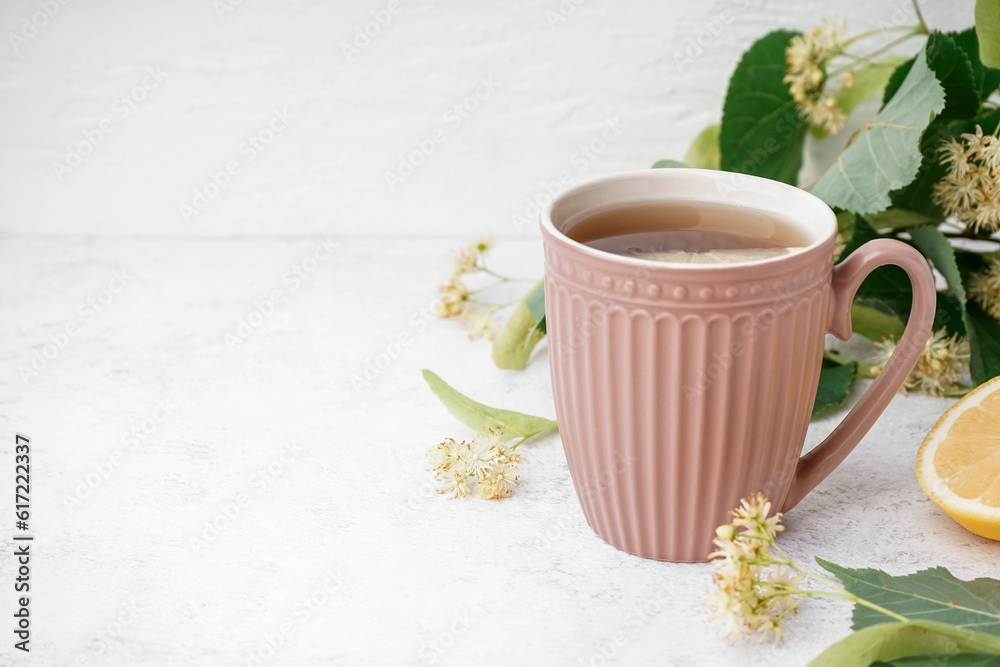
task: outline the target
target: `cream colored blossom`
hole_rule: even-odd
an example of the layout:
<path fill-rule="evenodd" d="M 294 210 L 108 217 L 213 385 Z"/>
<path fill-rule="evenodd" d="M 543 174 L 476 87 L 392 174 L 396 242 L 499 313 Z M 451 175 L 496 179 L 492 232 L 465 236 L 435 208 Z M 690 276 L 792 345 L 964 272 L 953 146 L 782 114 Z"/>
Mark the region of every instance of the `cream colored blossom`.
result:
<path fill-rule="evenodd" d="M 950 137 L 938 148 L 941 164 L 948 166 L 948 173 L 932 189 L 932 199 L 943 208 L 946 215 L 955 218 L 969 229 L 978 232 L 993 233 L 1000 229 L 1000 141 L 997 137 L 983 134 L 981 127 L 977 125 L 975 133 L 963 133 L 960 141 Z"/>
<path fill-rule="evenodd" d="M 834 96 L 824 93 L 827 79 L 826 64 L 843 50 L 845 27 L 843 23 L 835 23 L 825 20 L 822 25 L 792 38 L 786 48 L 785 55 L 786 71 L 782 81 L 789 84 L 789 90 L 802 116 L 807 122 L 832 134 L 838 133 L 846 123 L 847 115 L 839 106 Z M 844 89 L 850 88 L 854 80 L 854 72 L 850 69 L 844 76 L 842 85 Z"/>
<path fill-rule="evenodd" d="M 968 294 L 983 310 L 996 319 L 1000 320 L 1000 261 L 994 260 L 984 272 L 972 275 L 968 288 Z"/>
<path fill-rule="evenodd" d="M 453 439 L 448 439 L 428 450 L 428 456 L 439 482 L 439 493 L 450 494 L 455 498 L 463 498 L 471 492 L 470 484 L 474 484 L 481 499 L 498 499 L 510 496 L 519 478 L 517 471 L 518 464 L 527 462 L 518 454 L 504 445 L 501 430 L 485 429 L 468 442 L 457 442 Z"/>
<path fill-rule="evenodd" d="M 492 340 L 500 327 L 500 323 L 498 319 L 495 315 L 492 307 L 482 307 L 466 309 L 463 315 L 463 321 L 470 340 L 480 339 Z"/>
<path fill-rule="evenodd" d="M 778 562 L 770 556 L 769 548 L 780 529 L 780 515 L 770 516 L 771 503 L 760 494 L 742 500 L 740 505 L 731 513 L 734 517 L 732 523 L 718 528 L 713 543 L 717 549 L 709 556 L 713 567 L 713 588 L 709 596 L 713 618 L 729 636 L 748 630 L 763 636 L 774 632 L 776 642 L 780 637 L 782 617 L 794 604 L 789 597 L 793 588 L 784 582 L 799 581 L 783 571 L 769 572 L 767 567 Z"/>
<path fill-rule="evenodd" d="M 456 279 L 453 279 L 439 289 L 439 302 L 437 308 L 437 313 L 439 317 L 446 318 L 451 318 L 463 315 L 468 309 L 469 305 L 468 300 L 469 294 L 468 290 L 462 282 Z"/>
<path fill-rule="evenodd" d="M 455 251 L 451 257 L 452 278 L 457 278 L 474 270 L 478 261 L 478 255 L 473 244 L 470 244 Z"/>
<path fill-rule="evenodd" d="M 956 387 L 961 376 L 967 371 L 969 356 L 968 343 L 956 334 L 949 336 L 945 328 L 933 332 L 927 340 L 914 368 L 903 384 L 903 390 L 920 390 L 935 396 L 939 396 Z M 877 371 L 881 370 L 897 349 L 897 342 L 890 337 L 875 344 Z"/>

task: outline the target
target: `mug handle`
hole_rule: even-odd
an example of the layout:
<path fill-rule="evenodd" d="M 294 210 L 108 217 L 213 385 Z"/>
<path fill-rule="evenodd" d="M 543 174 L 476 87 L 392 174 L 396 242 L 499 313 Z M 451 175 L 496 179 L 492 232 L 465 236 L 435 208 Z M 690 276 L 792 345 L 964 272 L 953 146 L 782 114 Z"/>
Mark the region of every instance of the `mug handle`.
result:
<path fill-rule="evenodd" d="M 891 264 L 901 267 L 909 277 L 913 291 L 911 312 L 903 335 L 890 359 L 866 392 L 845 418 L 821 444 L 799 459 L 789 491 L 781 507 L 782 512 L 789 510 L 835 469 L 854 448 L 882 413 L 910 373 L 923 350 L 931 330 L 936 310 L 936 290 L 933 276 L 925 258 L 915 249 L 900 241 L 888 239 L 876 239 L 864 244 L 833 269 L 829 332 L 845 342 L 852 336 L 851 307 L 857 290 L 869 273 L 880 266 Z"/>

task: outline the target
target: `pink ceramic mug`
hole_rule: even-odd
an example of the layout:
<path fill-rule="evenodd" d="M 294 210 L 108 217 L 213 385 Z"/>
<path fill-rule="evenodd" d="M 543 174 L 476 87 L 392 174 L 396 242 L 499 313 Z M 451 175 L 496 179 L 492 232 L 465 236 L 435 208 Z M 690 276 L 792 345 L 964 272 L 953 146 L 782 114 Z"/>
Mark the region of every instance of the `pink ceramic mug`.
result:
<path fill-rule="evenodd" d="M 655 559 L 686 562 L 705 560 L 716 528 L 743 496 L 762 491 L 781 512 L 793 507 L 846 457 L 876 420 L 910 372 L 930 332 L 936 304 L 934 280 L 925 259 L 909 245 L 893 240 L 872 240 L 836 267 L 832 266 L 837 225 L 833 211 L 817 197 L 791 186 L 752 176 L 694 169 L 658 169 L 625 173 L 584 183 L 561 194 L 543 214 L 546 316 L 555 406 L 570 472 L 588 523 L 605 541 L 628 552 Z M 810 242 L 783 256 L 733 264 L 670 264 L 609 253 L 575 242 L 564 233 L 589 215 L 626 204 L 675 201 L 712 203 L 754 208 L 794 223 Z M 914 298 L 909 323 L 895 354 L 856 406 L 824 442 L 800 459 L 816 393 L 826 332 L 846 341 L 851 335 L 851 304 L 857 288 L 872 269 L 887 264 L 902 266 L 912 282 Z"/>

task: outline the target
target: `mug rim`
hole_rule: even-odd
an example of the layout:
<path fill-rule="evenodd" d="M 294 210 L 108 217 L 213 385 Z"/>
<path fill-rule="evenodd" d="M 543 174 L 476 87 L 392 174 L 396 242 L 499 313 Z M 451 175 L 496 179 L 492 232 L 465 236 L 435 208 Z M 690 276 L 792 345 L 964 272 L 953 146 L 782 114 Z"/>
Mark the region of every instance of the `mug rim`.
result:
<path fill-rule="evenodd" d="M 702 272 L 737 271 L 750 267 L 778 265 L 782 263 L 799 260 L 825 245 L 833 242 L 838 230 L 836 215 L 830 206 L 808 191 L 776 180 L 734 172 L 683 167 L 685 168 L 651 168 L 621 172 L 592 178 L 574 185 L 559 193 L 542 211 L 540 224 L 543 234 L 579 252 L 596 259 L 649 269 Z M 654 179 L 669 180 L 689 178 L 693 175 L 705 177 L 717 183 L 736 179 L 748 179 L 739 185 L 727 184 L 736 195 L 755 192 L 749 186 L 756 184 L 759 191 L 764 188 L 782 190 L 782 204 L 785 197 L 796 198 L 799 206 L 814 209 L 820 222 L 828 227 L 825 234 L 820 230 L 818 238 L 806 245 L 779 256 L 729 263 L 681 263 L 626 256 L 597 249 L 571 238 L 555 225 L 552 219 L 553 210 L 562 203 L 591 189 L 637 179 Z M 637 203 L 643 201 L 719 201 L 701 197 L 665 196 L 661 193 L 644 198 L 621 199 L 620 204 Z M 746 204 L 755 210 L 781 214 L 799 224 L 799 218 L 795 215 Z M 725 203 L 739 205 L 735 198 Z M 791 208 L 793 203 L 787 203 L 786 207 Z"/>

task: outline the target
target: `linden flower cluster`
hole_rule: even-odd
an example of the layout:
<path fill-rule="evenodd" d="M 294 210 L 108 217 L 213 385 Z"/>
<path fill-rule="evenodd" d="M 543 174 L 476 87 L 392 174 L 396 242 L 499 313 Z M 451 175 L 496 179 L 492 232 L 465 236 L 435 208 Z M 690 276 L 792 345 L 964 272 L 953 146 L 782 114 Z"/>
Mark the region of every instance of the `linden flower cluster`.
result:
<path fill-rule="evenodd" d="M 948 391 L 957 387 L 959 378 L 968 369 L 969 352 L 968 343 L 957 334 L 948 337 L 946 329 L 941 329 L 932 333 L 926 342 L 913 370 L 904 383 L 903 390 L 920 390 L 935 396 L 942 396 Z M 875 344 L 876 354 L 876 364 L 875 371 L 879 372 L 895 351 L 898 344 L 894 339 L 888 338 Z"/>
<path fill-rule="evenodd" d="M 986 271 L 972 275 L 968 288 L 968 294 L 983 310 L 996 319 L 1000 320 L 1000 261 L 993 260 Z"/>
<path fill-rule="evenodd" d="M 845 25 L 824 20 L 822 25 L 791 39 L 785 53 L 786 72 L 783 81 L 790 84 L 790 91 L 802 117 L 810 123 L 832 134 L 839 132 L 846 125 L 847 116 L 837 103 L 835 97 L 823 93 L 827 80 L 826 65 L 832 58 L 841 53 L 845 45 Z M 853 82 L 853 71 L 848 71 L 843 83 L 844 90 L 850 88 Z"/>
<path fill-rule="evenodd" d="M 1000 229 L 1000 138 L 992 135 L 984 135 L 981 127 L 977 125 L 975 133 L 962 133 L 960 142 L 953 137 L 944 142 L 939 149 L 942 163 L 948 165 L 948 174 L 934 186 L 932 192 L 934 201 L 942 206 L 947 216 L 953 216 L 969 229 L 979 232 L 993 233 Z"/>
<path fill-rule="evenodd" d="M 486 270 L 481 261 L 483 257 L 496 243 L 490 235 L 471 242 L 454 252 L 451 258 L 451 276 L 448 282 L 440 288 L 440 302 L 437 307 L 437 315 L 443 318 L 459 318 L 465 326 L 470 339 L 482 338 L 491 341 L 499 326 L 493 306 L 470 298 L 474 295 L 461 280 L 464 275 Z"/>
<path fill-rule="evenodd" d="M 773 557 L 770 551 L 772 545 L 780 552 L 774 541 L 776 534 L 784 528 L 780 523 L 780 514 L 770 517 L 771 503 L 759 493 L 741 501 L 741 505 L 731 512 L 734 518 L 731 524 L 719 526 L 714 543 L 718 549 L 708 556 L 712 562 L 714 586 L 709 595 L 714 620 L 720 622 L 726 636 L 734 636 L 746 631 L 758 632 L 762 638 L 773 631 L 776 643 L 780 639 L 782 618 L 798 606 L 802 598 L 793 598 L 792 594 L 809 594 L 799 589 L 799 583 L 805 578 L 782 553 L 782 557 Z"/>
<path fill-rule="evenodd" d="M 513 486 L 518 484 L 517 465 L 528 462 L 512 448 L 507 448 L 501 440 L 502 432 L 491 429 L 485 429 L 474 437 L 471 442 L 457 442 L 450 438 L 429 449 L 427 454 L 440 485 L 438 491 L 443 494 L 451 494 L 451 498 L 463 498 L 471 492 L 470 480 L 482 499 L 500 499 L 511 495 Z"/>

